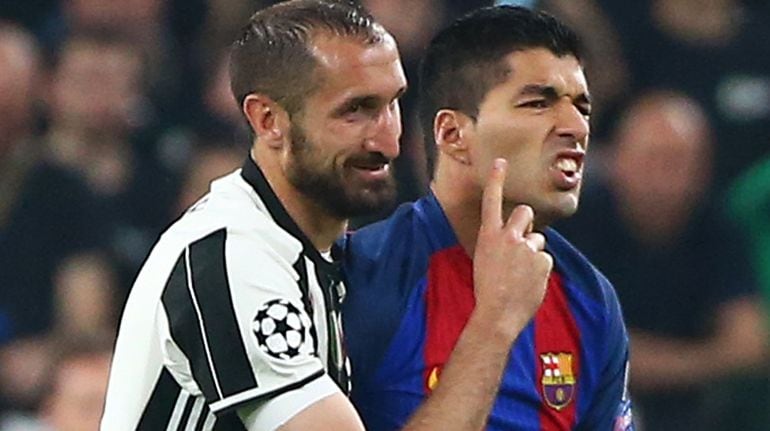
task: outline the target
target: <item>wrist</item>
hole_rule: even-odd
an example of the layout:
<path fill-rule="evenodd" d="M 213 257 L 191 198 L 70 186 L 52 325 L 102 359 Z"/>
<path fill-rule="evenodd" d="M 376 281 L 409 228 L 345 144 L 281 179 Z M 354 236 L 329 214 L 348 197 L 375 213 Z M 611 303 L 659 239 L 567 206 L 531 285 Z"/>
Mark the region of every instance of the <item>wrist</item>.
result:
<path fill-rule="evenodd" d="M 491 310 L 476 306 L 471 314 L 466 327 L 473 331 L 478 331 L 483 337 L 503 341 L 509 345 L 513 343 L 518 336 L 528 324 L 532 316 L 505 310 Z"/>

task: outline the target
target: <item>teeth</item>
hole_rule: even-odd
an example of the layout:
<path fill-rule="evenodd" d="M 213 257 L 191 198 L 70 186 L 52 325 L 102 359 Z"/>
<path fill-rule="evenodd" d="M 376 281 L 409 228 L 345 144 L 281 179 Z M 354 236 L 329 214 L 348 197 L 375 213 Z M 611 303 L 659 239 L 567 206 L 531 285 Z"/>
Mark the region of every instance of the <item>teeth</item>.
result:
<path fill-rule="evenodd" d="M 573 172 L 577 171 L 578 167 L 577 160 L 570 158 L 559 158 L 556 162 L 555 166 L 559 169 L 563 171 L 569 172 Z"/>

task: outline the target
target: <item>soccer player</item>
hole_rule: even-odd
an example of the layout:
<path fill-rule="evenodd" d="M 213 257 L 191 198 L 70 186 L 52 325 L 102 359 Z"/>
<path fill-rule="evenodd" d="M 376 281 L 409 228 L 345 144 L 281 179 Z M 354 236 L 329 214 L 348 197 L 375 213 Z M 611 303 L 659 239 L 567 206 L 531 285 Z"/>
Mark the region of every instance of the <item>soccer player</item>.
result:
<path fill-rule="evenodd" d="M 630 406 L 625 387 L 628 352 L 627 335 L 614 289 L 602 274 L 548 224 L 577 211 L 589 134 L 591 101 L 575 33 L 549 15 L 529 9 L 503 6 L 478 10 L 452 24 L 435 37 L 425 54 L 420 77 L 423 131 L 438 151 L 430 195 L 401 207 L 388 219 L 355 232 L 347 238 L 344 267 L 350 292 L 343 308 L 353 372 L 353 400 L 369 430 L 393 430 L 404 424 L 422 403 L 439 398 L 463 397 L 469 404 L 479 397 L 478 391 L 450 395 L 458 373 L 471 380 L 493 368 L 502 376 L 488 421 L 478 425 L 491 430 L 625 430 L 633 428 Z M 486 226 L 483 192 L 491 164 L 500 157 L 509 163 L 502 193 L 504 212 L 516 214 L 515 205 L 528 203 L 534 210 L 534 228 L 544 233 L 554 265 L 542 305 L 517 338 L 511 350 L 462 370 L 447 361 L 464 327 L 472 322 L 481 298 L 477 288 L 479 249 L 490 238 L 483 235 Z M 433 410 L 448 423 L 465 420 L 459 413 Z M 488 349 L 499 335 L 490 331 L 488 338 L 476 341 L 478 350 Z"/>
<path fill-rule="evenodd" d="M 254 136 L 249 158 L 240 170 L 213 182 L 211 190 L 162 235 L 139 274 L 124 311 L 114 357 L 102 425 L 102 430 L 361 430 L 362 424 L 345 394 L 349 389 L 348 363 L 343 346 L 339 311 L 344 295 L 332 242 L 344 233 L 347 218 L 379 208 L 395 194 L 389 164 L 398 155 L 401 127 L 398 100 L 407 86 L 393 37 L 361 10 L 342 1 L 294 0 L 256 13 L 231 51 L 231 87 Z M 505 223 L 500 216 L 503 165 L 494 170 L 488 188 L 486 242 L 477 250 L 479 266 L 480 315 L 466 332 L 468 343 L 458 343 L 457 368 L 470 367 L 488 351 L 475 348 L 488 333 L 503 334 L 487 346 L 508 348 L 518 331 L 542 301 L 551 264 L 542 234 L 531 232 L 532 211 L 523 206 Z M 459 421 L 448 428 L 431 420 L 431 403 L 427 403 L 425 413 L 418 413 L 407 429 L 478 430 Z M 476 417 L 487 413 L 459 396 L 434 408 Z M 474 380 L 458 379 L 454 386 L 457 396 L 474 390 L 495 391 L 499 379 Z M 507 264 L 514 259 L 527 271 L 511 270 Z M 513 284 L 518 289 L 500 289 Z"/>

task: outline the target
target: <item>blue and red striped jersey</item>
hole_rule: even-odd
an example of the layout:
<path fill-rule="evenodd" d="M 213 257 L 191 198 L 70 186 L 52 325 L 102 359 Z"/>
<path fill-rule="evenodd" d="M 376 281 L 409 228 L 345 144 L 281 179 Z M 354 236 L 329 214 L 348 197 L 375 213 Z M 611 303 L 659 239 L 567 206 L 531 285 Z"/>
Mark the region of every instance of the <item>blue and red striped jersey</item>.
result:
<path fill-rule="evenodd" d="M 472 260 L 460 245 L 435 196 L 429 195 L 414 203 L 403 205 L 389 218 L 348 235 L 344 240 L 344 271 L 347 278 L 348 292 L 343 311 L 347 347 L 353 369 L 353 400 L 368 430 L 398 430 L 441 380 L 441 374 L 474 306 Z M 488 430 L 632 430 L 631 409 L 626 390 L 628 340 L 619 305 L 611 284 L 584 257 L 553 229 L 546 229 L 547 249 L 554 258 L 554 267 L 543 303 L 532 320 L 515 342 L 487 426 Z"/>

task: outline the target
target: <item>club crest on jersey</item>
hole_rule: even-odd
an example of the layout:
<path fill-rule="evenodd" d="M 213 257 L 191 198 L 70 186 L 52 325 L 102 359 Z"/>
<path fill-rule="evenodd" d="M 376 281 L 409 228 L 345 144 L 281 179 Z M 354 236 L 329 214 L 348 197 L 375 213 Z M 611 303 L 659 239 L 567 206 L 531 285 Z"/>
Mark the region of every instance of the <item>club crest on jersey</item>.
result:
<path fill-rule="evenodd" d="M 572 401 L 576 382 L 572 367 L 573 354 L 569 353 L 550 353 L 540 354 L 543 372 L 541 381 L 543 388 L 543 395 L 546 402 L 549 406 L 557 410 L 563 409 Z"/>

